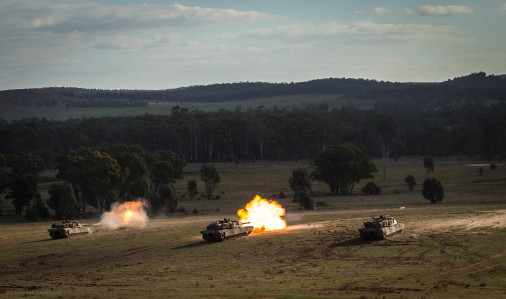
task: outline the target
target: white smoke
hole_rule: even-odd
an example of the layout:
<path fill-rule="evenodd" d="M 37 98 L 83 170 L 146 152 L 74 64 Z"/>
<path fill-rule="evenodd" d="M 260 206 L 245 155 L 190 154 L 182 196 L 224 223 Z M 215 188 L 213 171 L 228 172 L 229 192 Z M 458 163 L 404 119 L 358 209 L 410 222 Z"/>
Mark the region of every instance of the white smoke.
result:
<path fill-rule="evenodd" d="M 149 218 L 144 208 L 147 207 L 146 201 L 140 199 L 136 201 L 129 201 L 119 204 L 121 203 L 116 202 L 111 205 L 111 212 L 106 212 L 101 215 L 101 220 L 98 224 L 101 229 L 111 230 L 115 230 L 122 227 L 135 228 L 144 228 L 147 224 Z"/>

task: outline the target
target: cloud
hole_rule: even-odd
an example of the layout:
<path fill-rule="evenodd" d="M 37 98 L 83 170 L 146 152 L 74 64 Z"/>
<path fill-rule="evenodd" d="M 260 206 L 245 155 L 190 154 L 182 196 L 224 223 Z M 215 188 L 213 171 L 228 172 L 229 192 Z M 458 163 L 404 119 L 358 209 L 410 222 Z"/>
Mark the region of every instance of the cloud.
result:
<path fill-rule="evenodd" d="M 376 7 L 372 9 L 367 11 L 356 11 L 353 13 L 359 15 L 364 14 L 377 15 L 381 15 L 387 13 L 391 13 L 392 11 L 392 10 L 385 8 L 380 7 Z"/>
<path fill-rule="evenodd" d="M 428 5 L 425 5 L 418 7 L 417 11 L 422 15 L 427 16 L 449 16 L 457 14 L 473 13 L 473 9 L 471 7 L 465 6 L 438 6 Z"/>
<path fill-rule="evenodd" d="M 83 53 L 89 50 L 119 50 L 132 52 L 170 49 L 174 50 L 203 49 L 207 47 L 215 49 L 223 49 L 224 45 L 204 45 L 199 41 L 174 33 L 183 27 L 208 26 L 214 24 L 254 22 L 266 22 L 280 19 L 283 17 L 252 11 L 241 11 L 230 9 L 222 9 L 190 7 L 179 4 L 167 5 L 109 5 L 97 2 L 49 0 L 32 1 L 28 0 L 0 0 L 0 63 L 4 69 L 8 67 L 17 68 L 23 66 L 57 64 L 61 57 L 69 57 L 68 61 L 91 59 L 91 55 Z"/>
<path fill-rule="evenodd" d="M 179 4 L 167 5 L 107 5 L 95 2 L 72 2 L 68 3 L 43 0 L 37 2 L 25 0 L 14 1 L 2 0 L 0 7 L 0 30 L 35 30 L 59 33 L 95 31 L 119 31 L 168 27 L 193 26 L 212 23 L 235 22 L 256 22 L 271 21 L 281 18 L 277 16 L 253 11 L 241 11 L 230 9 L 221 9 L 194 7 L 190 7 Z"/>
<path fill-rule="evenodd" d="M 243 32 L 238 34 L 225 34 L 221 37 L 225 39 L 245 38 L 262 39 L 268 39 L 285 43 L 289 42 L 296 43 L 305 43 L 323 41 L 348 42 L 353 40 L 358 41 L 395 41 L 407 43 L 427 43 L 431 42 L 446 43 L 464 43 L 475 42 L 475 40 L 450 36 L 452 32 L 456 31 L 456 27 L 452 26 L 439 26 L 423 24 L 381 24 L 370 22 L 358 22 L 351 25 L 344 25 L 333 22 L 329 22 L 320 25 L 304 24 L 299 24 L 280 26 L 273 28 L 260 28 Z"/>
<path fill-rule="evenodd" d="M 506 3 L 504 4 L 500 7 L 500 9 L 503 13 L 504 12 L 506 11 Z"/>

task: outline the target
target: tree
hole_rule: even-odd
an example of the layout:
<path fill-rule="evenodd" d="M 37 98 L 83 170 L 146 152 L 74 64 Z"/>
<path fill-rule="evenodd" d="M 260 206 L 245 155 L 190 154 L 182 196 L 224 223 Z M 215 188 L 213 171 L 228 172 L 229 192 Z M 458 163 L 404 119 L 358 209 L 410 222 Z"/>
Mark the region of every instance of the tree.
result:
<path fill-rule="evenodd" d="M 183 179 L 182 172 L 187 163 L 179 155 L 171 151 L 157 151 L 154 156 L 155 161 L 152 161 L 153 165 L 155 165 L 151 167 L 151 179 L 154 185 L 154 192 L 159 196 L 163 185 L 168 184 L 174 184 L 178 180 Z"/>
<path fill-rule="evenodd" d="M 218 183 L 220 183 L 220 177 L 214 165 L 203 164 L 200 172 L 202 181 L 204 181 L 206 189 L 206 194 L 208 199 L 211 199 L 212 191 L 216 188 Z"/>
<path fill-rule="evenodd" d="M 166 216 L 168 213 L 172 213 L 176 211 L 176 209 L 178 202 L 177 196 L 173 184 L 166 184 L 162 186 L 160 193 L 160 198 L 162 203 L 165 208 Z"/>
<path fill-rule="evenodd" d="M 303 208 L 307 210 L 314 209 L 314 200 L 311 195 L 311 180 L 309 172 L 306 168 L 300 167 L 293 170 L 292 175 L 289 179 L 289 183 L 291 188 L 294 192 L 294 201 L 299 203 L 301 209 Z"/>
<path fill-rule="evenodd" d="M 442 184 L 441 181 L 436 178 L 432 177 L 425 179 L 425 180 L 423 184 L 422 194 L 425 199 L 430 200 L 431 204 L 435 204 L 438 202 L 442 201 L 444 197 L 444 189 Z"/>
<path fill-rule="evenodd" d="M 85 206 L 85 199 L 88 199 L 90 203 L 96 206 L 99 215 L 108 208 L 110 204 L 118 199 L 123 177 L 120 167 L 115 159 L 111 157 L 108 153 L 88 148 L 81 148 L 77 151 L 69 151 L 65 156 L 60 156 L 57 162 L 58 171 L 57 177 L 62 178 L 71 183 L 75 189 L 76 185 L 82 194 L 83 206 L 83 210 Z"/>
<path fill-rule="evenodd" d="M 434 163 L 433 159 L 427 156 L 425 156 L 423 160 L 423 165 L 427 172 L 428 173 L 434 172 Z"/>
<path fill-rule="evenodd" d="M 315 209 L 315 202 L 311 195 L 311 191 L 307 188 L 302 189 L 302 190 L 295 192 L 294 199 L 295 201 L 299 202 L 300 208 L 300 209 L 304 208 L 306 210 L 311 210 Z"/>
<path fill-rule="evenodd" d="M 414 188 L 415 185 L 416 187 L 416 182 L 415 178 L 411 175 L 408 175 L 405 177 L 405 181 L 408 186 L 409 190 L 412 192 Z"/>
<path fill-rule="evenodd" d="M 117 145 L 112 147 L 102 149 L 103 152 L 106 152 L 113 157 L 121 168 L 122 180 L 121 178 L 122 183 L 119 196 L 120 197 L 126 200 L 130 200 L 140 198 L 147 198 L 151 190 L 151 184 L 146 159 L 147 153 L 141 146 L 135 146 Z"/>
<path fill-rule="evenodd" d="M 7 167 L 7 161 L 5 157 L 1 152 L 0 155 L 0 194 L 2 194 L 6 191 L 8 184 L 8 174 L 6 169 Z"/>
<path fill-rule="evenodd" d="M 41 196 L 37 190 L 37 185 L 39 181 L 40 174 L 44 169 L 44 161 L 39 156 L 33 156 L 29 153 L 25 152 L 21 152 L 16 155 L 9 156 L 7 160 L 8 172 L 8 181 L 7 185 L 9 192 L 5 198 L 12 199 L 12 203 L 15 207 L 15 215 L 21 215 L 23 206 L 27 205 L 34 199 Z"/>
<path fill-rule="evenodd" d="M 190 197 L 190 198 L 194 198 L 198 193 L 197 186 L 197 181 L 195 180 L 191 180 L 187 182 L 187 191 Z"/>
<path fill-rule="evenodd" d="M 48 206 L 54 210 L 57 219 L 70 219 L 75 218 L 78 214 L 78 210 L 79 204 L 75 196 L 74 189 L 71 183 L 61 184 L 54 183 L 50 186 L 48 191 L 49 195 Z"/>
<path fill-rule="evenodd" d="M 292 171 L 292 175 L 289 179 L 290 188 L 295 192 L 300 191 L 307 188 L 307 189 L 311 190 L 311 180 L 309 172 L 306 168 L 302 167 L 298 167 L 300 168 L 295 169 Z"/>
<path fill-rule="evenodd" d="M 337 194 L 345 195 L 352 193 L 354 185 L 360 182 L 361 179 L 374 178 L 373 173 L 377 171 L 376 167 L 373 161 L 368 157 L 367 150 L 364 145 L 358 145 L 355 143 L 348 142 L 336 145 L 331 145 L 317 154 L 313 161 L 316 170 L 312 174 L 313 178 L 325 182 L 329 187 L 331 192 Z"/>
<path fill-rule="evenodd" d="M 41 220 L 45 220 L 49 219 L 50 215 L 48 207 L 45 204 L 39 196 L 32 205 L 31 207 L 27 208 L 26 213 L 26 218 L 27 220 L 36 221 L 40 219 Z"/>
<path fill-rule="evenodd" d="M 376 184 L 376 183 L 372 181 L 368 183 L 363 187 L 364 194 L 365 193 L 371 195 L 379 195 L 381 192 L 381 187 Z"/>

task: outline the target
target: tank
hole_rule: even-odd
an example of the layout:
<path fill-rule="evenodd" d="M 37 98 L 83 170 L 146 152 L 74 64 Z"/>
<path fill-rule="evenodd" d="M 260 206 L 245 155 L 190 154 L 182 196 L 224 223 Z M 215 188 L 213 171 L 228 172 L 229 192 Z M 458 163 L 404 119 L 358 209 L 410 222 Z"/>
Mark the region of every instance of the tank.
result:
<path fill-rule="evenodd" d="M 53 239 L 73 237 L 76 236 L 88 234 L 90 232 L 90 228 L 79 223 L 80 222 L 67 220 L 60 223 L 56 223 L 52 224 L 50 229 L 48 229 L 50 235 Z"/>
<path fill-rule="evenodd" d="M 206 230 L 202 231 L 201 232 L 203 239 L 210 242 L 221 241 L 232 239 L 243 236 L 248 236 L 253 231 L 254 227 L 252 226 L 244 226 L 245 224 L 249 224 L 249 222 L 241 222 L 225 218 L 222 220 L 214 221 L 207 226 Z"/>
<path fill-rule="evenodd" d="M 361 239 L 385 239 L 393 235 L 400 233 L 404 229 L 404 224 L 398 223 L 393 217 L 380 215 L 379 217 L 373 217 L 370 220 L 364 221 L 364 227 L 359 229 Z"/>

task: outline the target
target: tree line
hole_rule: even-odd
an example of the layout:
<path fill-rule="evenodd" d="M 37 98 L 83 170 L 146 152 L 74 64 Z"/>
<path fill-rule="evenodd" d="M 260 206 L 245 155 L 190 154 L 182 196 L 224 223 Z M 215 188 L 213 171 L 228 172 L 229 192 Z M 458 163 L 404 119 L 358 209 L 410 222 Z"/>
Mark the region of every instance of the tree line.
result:
<path fill-rule="evenodd" d="M 506 155 L 506 107 L 492 106 L 488 108 L 440 111 L 414 111 L 407 109 L 400 111 L 363 110 L 344 108 L 326 112 L 302 111 L 281 115 L 262 110 L 250 114 L 237 112 L 193 113 L 175 106 L 170 115 L 164 116 L 145 115 L 133 117 L 113 117 L 78 119 L 71 119 L 63 122 L 33 119 L 0 124 L 0 152 L 6 155 L 28 152 L 43 158 L 47 168 L 54 168 L 57 155 L 68 150 L 83 147 L 112 146 L 119 144 L 137 145 L 148 151 L 169 150 L 179 154 L 187 163 L 264 160 L 287 160 L 310 159 L 329 145 L 352 141 L 365 145 L 370 156 L 380 158 L 395 158 L 403 155 L 426 156 L 459 155 L 463 157 L 474 156 L 489 159 Z"/>
<path fill-rule="evenodd" d="M 171 151 L 161 150 L 150 152 L 139 146 L 116 145 L 109 147 L 82 147 L 75 149 L 70 149 L 57 155 L 54 163 L 57 170 L 56 177 L 65 183 L 53 183 L 49 189 L 48 205 L 55 210 L 56 217 L 60 219 L 69 219 L 82 214 L 86 214 L 86 208 L 88 204 L 96 208 L 98 215 L 106 211 L 113 202 L 133 200 L 143 198 L 149 200 L 151 211 L 155 213 L 163 209 L 165 213 L 174 212 L 177 205 L 178 198 L 175 192 L 174 183 L 182 178 L 182 173 L 186 163 L 179 155 Z M 33 209 L 44 211 L 44 205 L 40 201 L 41 197 L 37 189 L 41 172 L 45 169 L 43 160 L 39 157 L 28 152 L 21 152 L 17 154 L 5 156 L 0 153 L 0 193 L 6 192 L 6 198 L 12 200 L 16 215 L 21 215 L 23 207 L 35 201 Z M 49 216 L 49 213 L 42 212 L 42 214 Z"/>

